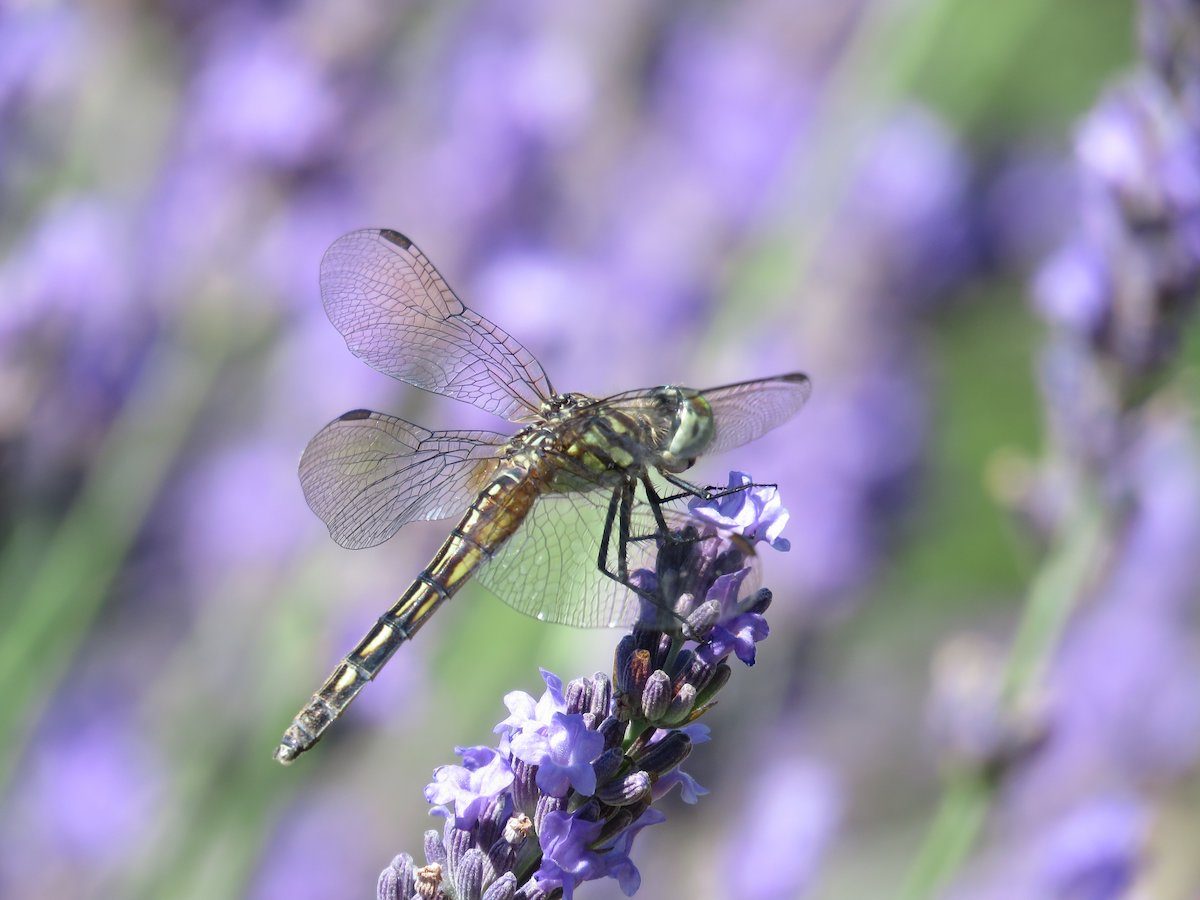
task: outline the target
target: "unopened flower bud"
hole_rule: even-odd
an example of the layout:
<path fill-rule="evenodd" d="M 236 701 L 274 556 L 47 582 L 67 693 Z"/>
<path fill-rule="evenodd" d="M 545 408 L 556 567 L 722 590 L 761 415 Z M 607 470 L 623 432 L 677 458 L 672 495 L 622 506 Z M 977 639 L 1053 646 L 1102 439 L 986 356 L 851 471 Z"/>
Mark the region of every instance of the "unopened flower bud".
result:
<path fill-rule="evenodd" d="M 635 760 L 637 766 L 656 778 L 677 767 L 691 753 L 692 743 L 688 735 L 681 731 L 672 731 L 656 743 L 652 745 Z"/>
<path fill-rule="evenodd" d="M 649 722 L 657 722 L 667 710 L 672 697 L 672 688 L 671 681 L 667 674 L 660 669 L 651 673 L 642 692 L 641 703 L 642 716 Z"/>
<path fill-rule="evenodd" d="M 597 790 L 596 798 L 611 806 L 624 806 L 629 805 L 649 796 L 652 785 L 651 779 L 648 773 L 644 771 L 636 771 L 622 778 L 612 780 L 604 784 Z"/>

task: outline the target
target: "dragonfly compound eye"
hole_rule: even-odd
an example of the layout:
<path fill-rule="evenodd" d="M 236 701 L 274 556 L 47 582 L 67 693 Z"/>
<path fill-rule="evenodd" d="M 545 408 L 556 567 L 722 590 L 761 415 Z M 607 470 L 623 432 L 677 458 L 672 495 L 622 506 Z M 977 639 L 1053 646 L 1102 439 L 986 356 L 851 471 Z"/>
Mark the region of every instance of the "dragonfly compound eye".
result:
<path fill-rule="evenodd" d="M 673 428 L 662 458 L 663 469 L 680 473 L 690 467 L 711 442 L 714 435 L 713 412 L 707 400 L 698 393 L 680 390 L 674 416 Z"/>

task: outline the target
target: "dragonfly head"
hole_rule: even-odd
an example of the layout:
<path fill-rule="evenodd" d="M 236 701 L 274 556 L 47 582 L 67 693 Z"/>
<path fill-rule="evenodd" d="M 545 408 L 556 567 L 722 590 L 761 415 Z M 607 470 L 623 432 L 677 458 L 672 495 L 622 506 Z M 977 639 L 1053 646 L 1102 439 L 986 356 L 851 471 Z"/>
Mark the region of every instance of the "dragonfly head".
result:
<path fill-rule="evenodd" d="M 671 429 L 666 435 L 660 455 L 660 467 L 669 472 L 681 472 L 691 467 L 711 442 L 714 435 L 713 413 L 710 404 L 700 393 L 692 389 L 669 386 L 657 388 L 654 394 L 656 399 L 663 407 L 665 413 L 671 415 Z"/>

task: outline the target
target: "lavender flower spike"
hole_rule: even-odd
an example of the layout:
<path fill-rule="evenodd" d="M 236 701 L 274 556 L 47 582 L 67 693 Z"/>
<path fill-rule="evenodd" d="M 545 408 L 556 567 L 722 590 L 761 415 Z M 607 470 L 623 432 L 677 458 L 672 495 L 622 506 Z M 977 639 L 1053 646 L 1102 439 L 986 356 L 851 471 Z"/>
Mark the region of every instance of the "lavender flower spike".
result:
<path fill-rule="evenodd" d="M 659 592 L 658 602 L 675 609 L 689 609 L 686 626 L 671 632 L 639 624 L 617 644 L 612 678 L 602 674 L 564 684 L 555 674 L 542 670 L 547 689 L 539 700 L 519 690 L 504 697 L 510 715 L 496 727 L 499 748 L 459 748 L 464 765 L 439 767 L 425 795 L 447 818 L 444 834 L 427 833 L 424 868 L 401 854 L 380 877 L 379 900 L 397 900 L 411 884 L 423 900 L 569 900 L 582 882 L 612 877 L 628 897 L 638 890 L 642 878 L 630 855 L 638 832 L 667 818 L 653 805 L 677 785 L 687 803 L 696 803 L 707 791 L 679 767 L 697 745 L 710 739 L 707 727 L 696 722 L 731 675 L 730 654 L 752 665 L 757 643 L 766 637 L 770 591 L 741 597 L 748 566 L 747 546 L 763 542 L 776 549 L 789 548 L 780 533 L 788 517 L 773 487 L 753 487 L 749 476 L 733 472 L 729 482 L 734 494 L 693 504 L 689 533 L 736 533 L 749 540 L 727 541 L 715 557 L 709 541 L 660 539 L 656 571 L 639 571 L 642 588 Z"/>

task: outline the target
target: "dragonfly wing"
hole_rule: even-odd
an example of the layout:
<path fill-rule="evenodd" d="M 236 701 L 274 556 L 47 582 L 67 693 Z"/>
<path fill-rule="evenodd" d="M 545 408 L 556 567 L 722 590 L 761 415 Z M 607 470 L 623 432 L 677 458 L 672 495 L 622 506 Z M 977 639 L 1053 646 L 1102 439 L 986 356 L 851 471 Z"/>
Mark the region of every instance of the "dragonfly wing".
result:
<path fill-rule="evenodd" d="M 471 403 L 504 418 L 523 420 L 535 416 L 541 402 L 554 392 L 538 360 L 514 338 L 464 305 L 420 249 L 401 233 L 385 229 L 364 229 L 344 235 L 332 244 L 322 260 L 320 278 L 323 302 L 330 319 L 344 337 L 350 350 L 376 369 L 417 387 Z"/>
<path fill-rule="evenodd" d="M 644 603 L 634 591 L 604 574 L 598 565 L 611 496 L 610 491 L 600 488 L 587 492 L 543 495 L 536 501 L 524 524 L 477 573 L 476 579 L 513 609 L 540 620 L 579 627 L 629 626 L 642 619 Z M 631 515 L 630 539 L 626 545 L 628 571 L 656 568 L 658 527 L 650 505 L 635 501 Z M 684 512 L 663 508 L 669 530 L 679 531 L 698 522 Z M 615 521 L 605 557 L 605 568 L 616 574 L 620 546 Z M 667 610 L 652 611 L 651 623 L 670 631 L 680 624 Z M 757 561 L 751 554 L 746 563 L 752 570 L 741 586 L 744 594 L 757 588 Z M 729 535 L 715 534 L 706 539 L 727 544 Z"/>
<path fill-rule="evenodd" d="M 797 372 L 785 375 L 713 388 L 700 391 L 713 409 L 715 434 L 705 453 L 712 454 L 723 452 L 753 441 L 787 421 L 803 407 L 811 393 L 811 380 L 805 375 Z"/>
<path fill-rule="evenodd" d="M 392 536 L 405 523 L 421 519 L 436 519 L 459 515 L 486 484 L 501 462 L 499 448 L 507 439 L 504 435 L 483 431 L 430 431 L 399 418 L 367 410 L 350 411 L 327 425 L 310 442 L 300 460 L 299 475 L 307 502 L 328 527 L 332 537 L 344 547 L 355 549 L 378 545 Z"/>

